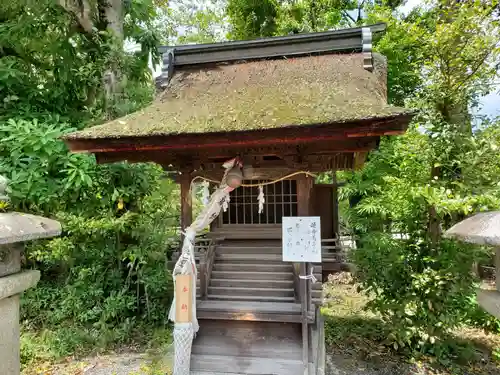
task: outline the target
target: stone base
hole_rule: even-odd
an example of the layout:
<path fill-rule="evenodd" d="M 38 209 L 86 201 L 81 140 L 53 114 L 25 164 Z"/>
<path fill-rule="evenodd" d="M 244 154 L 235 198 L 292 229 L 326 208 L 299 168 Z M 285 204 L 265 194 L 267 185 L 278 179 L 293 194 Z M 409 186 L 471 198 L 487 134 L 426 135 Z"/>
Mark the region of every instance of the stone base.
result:
<path fill-rule="evenodd" d="M 21 268 L 21 258 L 22 244 L 8 244 L 6 245 L 0 245 L 0 277 L 6 276 L 20 272 Z"/>
<path fill-rule="evenodd" d="M 20 374 L 20 341 L 19 318 L 19 295 L 13 296 L 0 300 L 0 373 L 6 375 L 8 374 Z"/>
<path fill-rule="evenodd" d="M 20 337 L 19 316 L 20 294 L 27 289 L 36 285 L 40 278 L 40 271 L 31 270 L 2 277 L 0 277 L 0 375 L 16 375 L 20 374 Z"/>
<path fill-rule="evenodd" d="M 21 255 L 24 241 L 55 236 L 61 232 L 61 225 L 56 221 L 28 214 L 10 212 L 12 213 L 0 213 L 0 375 L 20 375 L 20 337 L 19 316 L 20 294 L 27 289 L 35 286 L 40 278 L 40 272 L 32 270 L 21 272 Z"/>
<path fill-rule="evenodd" d="M 477 300 L 480 306 L 492 315 L 500 319 L 500 292 L 496 290 L 487 290 L 477 289 Z"/>

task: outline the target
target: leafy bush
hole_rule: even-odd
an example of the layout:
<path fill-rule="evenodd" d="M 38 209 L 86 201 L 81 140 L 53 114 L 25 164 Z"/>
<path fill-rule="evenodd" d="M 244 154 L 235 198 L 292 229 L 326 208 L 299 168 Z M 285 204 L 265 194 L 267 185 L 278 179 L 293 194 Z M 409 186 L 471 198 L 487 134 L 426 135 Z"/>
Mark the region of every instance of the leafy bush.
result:
<path fill-rule="evenodd" d="M 150 2 L 132 2 L 122 9 L 123 39 L 109 32 L 105 15 L 97 12 L 110 4 L 91 3 L 89 19 L 90 27 L 82 27 L 78 13 L 83 3 L 72 6 L 63 2 L 28 2 L 21 0 L 1 4 L 0 47 L 0 173 L 10 179 L 10 209 L 54 218 L 62 222 L 63 232 L 59 238 L 27 244 L 25 265 L 42 270 L 42 278 L 37 287 L 25 293 L 22 300 L 23 338 L 23 361 L 30 361 L 35 357 L 68 355 L 86 346 L 104 346 L 108 343 L 129 341 L 143 321 L 154 327 L 163 326 L 171 295 L 172 284 L 165 266 L 171 249 L 175 245 L 178 214 L 178 191 L 158 165 L 118 163 L 110 165 L 98 165 L 92 155 L 70 153 L 60 137 L 67 133 L 135 111 L 152 101 L 155 89 L 147 62 L 159 62 L 157 30 L 152 24 L 157 8 L 164 5 Z M 124 52 L 122 40 L 138 42 L 140 51 Z"/>
<path fill-rule="evenodd" d="M 443 241 L 435 248 L 423 241 L 416 243 L 411 241 L 396 239 L 387 234 L 375 234 L 367 238 L 362 248 L 352 253 L 356 267 L 356 276 L 362 282 L 364 291 L 374 298 L 366 306 L 379 314 L 390 329 L 388 337 L 395 349 L 403 347 L 421 351 L 435 350 L 439 343 L 450 331 L 465 322 L 470 311 L 464 303 L 475 291 L 475 277 L 472 272 L 472 265 L 484 252 L 479 248 L 473 248 L 448 241 Z"/>
<path fill-rule="evenodd" d="M 28 244 L 26 251 L 27 265 L 42 270 L 42 279 L 37 288 L 27 290 L 22 299 L 22 319 L 28 331 L 35 329 L 50 332 L 38 337 L 40 345 L 56 345 L 48 351 L 55 355 L 67 355 L 80 346 L 128 341 L 140 320 L 157 326 L 164 324 L 172 293 L 171 277 L 166 267 L 169 252 L 177 243 L 175 228 L 178 221 L 178 191 L 174 184 L 165 177 L 161 168 L 152 164 L 127 164 L 97 165 L 93 156 L 70 153 L 59 137 L 74 129 L 55 115 L 39 119 L 12 118 L 0 123 L 0 173 L 10 179 L 11 204 L 13 209 L 52 217 L 62 222 L 63 232 L 60 237 Z M 74 333 L 58 334 L 68 330 Z M 25 355 L 30 354 L 27 344 Z"/>

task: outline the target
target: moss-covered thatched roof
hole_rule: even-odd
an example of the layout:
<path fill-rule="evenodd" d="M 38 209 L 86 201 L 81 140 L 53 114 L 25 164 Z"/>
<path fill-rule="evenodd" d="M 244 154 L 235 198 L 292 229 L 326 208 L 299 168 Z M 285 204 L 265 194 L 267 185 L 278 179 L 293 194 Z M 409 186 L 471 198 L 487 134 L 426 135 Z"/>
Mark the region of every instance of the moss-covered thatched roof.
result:
<path fill-rule="evenodd" d="M 66 139 L 92 139 L 190 134 L 214 132 L 227 132 L 301 126 L 347 122 L 365 119 L 381 119 L 408 113 L 405 109 L 389 106 L 386 102 L 386 86 L 384 68 L 379 66 L 374 73 L 363 69 L 363 54 L 340 55 L 331 54 L 287 59 L 265 60 L 177 71 L 164 92 L 160 94 L 155 102 L 147 108 L 110 122 L 68 135 Z"/>

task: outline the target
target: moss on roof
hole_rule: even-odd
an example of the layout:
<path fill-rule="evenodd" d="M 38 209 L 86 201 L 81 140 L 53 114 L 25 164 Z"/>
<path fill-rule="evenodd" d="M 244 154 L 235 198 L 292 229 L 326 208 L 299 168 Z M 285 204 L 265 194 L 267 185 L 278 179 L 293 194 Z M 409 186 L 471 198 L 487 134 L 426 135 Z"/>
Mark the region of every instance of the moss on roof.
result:
<path fill-rule="evenodd" d="M 304 126 L 325 123 L 336 123 L 363 119 L 391 117 L 409 112 L 408 110 L 387 105 L 385 87 L 380 74 L 371 73 L 363 68 L 363 54 L 314 56 L 286 59 L 256 61 L 229 65 L 223 65 L 202 69 L 178 71 L 164 92 L 147 108 L 110 122 L 67 135 L 68 139 L 116 138 L 130 136 L 172 135 L 186 133 L 224 132 L 265 129 L 292 126 Z"/>

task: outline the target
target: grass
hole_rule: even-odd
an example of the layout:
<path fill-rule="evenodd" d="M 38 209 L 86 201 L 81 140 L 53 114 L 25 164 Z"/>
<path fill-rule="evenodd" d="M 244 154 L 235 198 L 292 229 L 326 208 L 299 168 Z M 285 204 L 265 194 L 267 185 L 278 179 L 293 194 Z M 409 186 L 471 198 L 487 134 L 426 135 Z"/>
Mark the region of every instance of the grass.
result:
<path fill-rule="evenodd" d="M 136 359 L 140 357 L 141 367 L 138 373 L 130 373 L 130 375 L 146 375 L 167 374 L 171 366 L 165 361 L 168 356 L 164 355 L 171 351 L 172 333 L 170 326 L 160 327 L 139 327 L 123 333 L 120 329 L 112 330 L 96 330 L 74 326 L 72 327 L 60 327 L 56 329 L 45 329 L 37 331 L 31 331 L 24 328 L 21 334 L 21 353 L 22 375 L 79 375 L 84 373 L 87 368 L 94 365 L 88 362 L 85 358 L 92 357 L 99 357 L 101 362 L 112 361 L 114 357 L 125 354 L 132 359 Z"/>
<path fill-rule="evenodd" d="M 397 353 L 385 342 L 387 329 L 383 322 L 375 315 L 363 309 L 369 299 L 364 295 L 360 294 L 349 273 L 340 273 L 335 275 L 331 275 L 329 281 L 324 286 L 325 303 L 322 312 L 325 316 L 325 334 L 328 351 L 333 357 L 336 363 L 343 363 L 344 368 L 352 364 L 353 369 L 362 366 L 374 369 L 383 368 L 384 374 L 388 374 L 387 369 L 392 369 L 390 374 L 449 375 L 487 375 L 500 374 L 500 335 L 494 334 L 488 334 L 479 329 L 465 327 L 455 332 L 446 339 L 446 347 L 451 349 L 450 355 L 439 361 L 434 357 L 426 355 L 415 356 L 414 353 Z"/>

